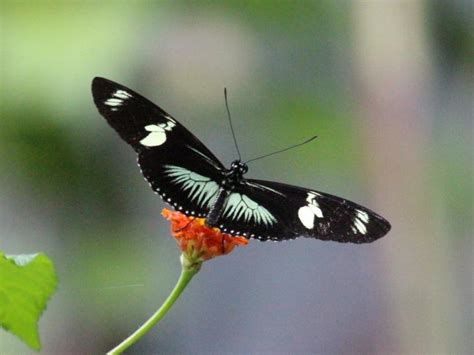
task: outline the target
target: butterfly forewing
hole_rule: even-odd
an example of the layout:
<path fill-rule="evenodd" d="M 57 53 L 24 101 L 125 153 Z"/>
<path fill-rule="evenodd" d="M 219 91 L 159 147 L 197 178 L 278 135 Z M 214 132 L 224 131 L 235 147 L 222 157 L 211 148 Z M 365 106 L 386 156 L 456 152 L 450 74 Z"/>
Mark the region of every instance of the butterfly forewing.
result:
<path fill-rule="evenodd" d="M 92 91 L 95 103 L 99 111 L 124 140 L 130 144 L 138 152 L 150 149 L 173 145 L 177 150 L 186 145 L 198 151 L 211 160 L 222 169 L 222 165 L 212 152 L 181 124 L 162 109 L 147 99 L 130 89 L 124 86 L 104 78 L 96 77 L 92 83 Z"/>
<path fill-rule="evenodd" d="M 217 181 L 221 181 L 224 168 L 217 158 L 192 134 L 174 118 L 159 107 L 137 93 L 124 86 L 103 78 L 94 78 L 92 85 L 92 91 L 95 103 L 99 111 L 124 140 L 132 146 L 138 154 L 138 161 L 143 174 L 153 188 L 164 200 L 177 209 L 190 214 L 200 216 L 205 216 L 209 209 L 209 204 L 216 191 Z"/>

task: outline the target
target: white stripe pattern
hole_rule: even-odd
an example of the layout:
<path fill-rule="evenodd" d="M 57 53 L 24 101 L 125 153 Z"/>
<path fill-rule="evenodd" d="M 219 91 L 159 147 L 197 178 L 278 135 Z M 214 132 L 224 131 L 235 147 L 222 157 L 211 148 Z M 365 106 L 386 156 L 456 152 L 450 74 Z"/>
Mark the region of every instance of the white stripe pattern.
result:
<path fill-rule="evenodd" d="M 202 208 L 206 207 L 210 208 L 214 201 L 213 198 L 217 193 L 220 186 L 209 178 L 193 172 L 185 168 L 173 165 L 165 165 L 165 172 L 174 184 L 179 185 L 182 191 L 186 192 L 188 197 Z M 266 208 L 260 205 L 244 194 L 233 192 L 228 197 L 224 205 L 223 216 L 237 222 L 241 221 L 247 223 L 265 224 L 267 226 L 273 225 L 277 220 Z"/>
<path fill-rule="evenodd" d="M 251 199 L 247 196 L 240 193 L 231 193 L 226 202 L 223 215 L 235 221 L 243 220 L 244 222 L 248 223 L 253 221 L 258 224 L 264 224 L 267 226 L 274 224 L 277 220 L 268 210 Z"/>
<path fill-rule="evenodd" d="M 212 198 L 216 195 L 219 188 L 217 184 L 209 178 L 193 172 L 187 169 L 178 166 L 170 165 L 165 165 L 165 173 L 171 178 L 172 182 L 180 186 L 182 190 L 187 193 L 188 197 L 202 208 L 211 206 Z"/>
<path fill-rule="evenodd" d="M 367 233 L 367 229 L 366 225 L 368 224 L 369 220 L 369 215 L 365 211 L 357 210 L 356 211 L 356 216 L 354 220 L 354 224 L 352 228 L 353 232 L 356 233 L 358 229 L 361 234 L 365 235 Z"/>

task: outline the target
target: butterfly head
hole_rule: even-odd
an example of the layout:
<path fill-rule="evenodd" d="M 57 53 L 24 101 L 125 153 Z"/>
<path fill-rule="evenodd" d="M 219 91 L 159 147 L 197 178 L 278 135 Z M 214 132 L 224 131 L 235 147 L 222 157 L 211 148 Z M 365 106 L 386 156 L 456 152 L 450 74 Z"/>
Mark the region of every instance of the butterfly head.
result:
<path fill-rule="evenodd" d="M 233 175 L 242 176 L 248 172 L 248 165 L 243 162 L 239 160 L 236 160 L 231 163 L 230 171 L 232 174 Z"/>
<path fill-rule="evenodd" d="M 242 180 L 243 175 L 248 172 L 248 167 L 245 163 L 240 161 L 241 160 L 236 160 L 232 162 L 230 169 L 227 170 L 226 177 L 224 184 L 229 186 L 233 186 L 237 183 Z"/>

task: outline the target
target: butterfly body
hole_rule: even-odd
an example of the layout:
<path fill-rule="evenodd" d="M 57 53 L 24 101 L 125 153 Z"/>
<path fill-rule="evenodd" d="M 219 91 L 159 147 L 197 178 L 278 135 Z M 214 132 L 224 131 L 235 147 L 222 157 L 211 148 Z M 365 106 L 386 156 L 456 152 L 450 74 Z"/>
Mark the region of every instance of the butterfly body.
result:
<path fill-rule="evenodd" d="M 243 162 L 236 159 L 227 170 L 208 148 L 174 118 L 159 107 L 137 93 L 119 84 L 103 78 L 94 78 L 92 85 L 94 101 L 100 113 L 118 133 L 138 153 L 138 163 L 145 178 L 156 193 L 177 210 L 187 215 L 205 218 L 209 226 L 216 227 L 227 233 L 256 239 L 281 241 L 301 236 L 339 242 L 368 243 L 380 238 L 390 230 L 390 224 L 383 218 L 367 208 L 339 197 L 310 189 L 275 182 L 243 178 L 249 167 Z"/>
<path fill-rule="evenodd" d="M 218 225 L 219 218 L 222 213 L 228 197 L 234 190 L 237 185 L 243 180 L 243 176 L 248 170 L 247 165 L 239 160 L 235 160 L 231 165 L 230 169 L 226 170 L 224 174 L 224 178 L 221 183 L 220 187 L 212 203 L 208 213 L 206 217 L 206 224 L 209 226 L 214 227 Z"/>

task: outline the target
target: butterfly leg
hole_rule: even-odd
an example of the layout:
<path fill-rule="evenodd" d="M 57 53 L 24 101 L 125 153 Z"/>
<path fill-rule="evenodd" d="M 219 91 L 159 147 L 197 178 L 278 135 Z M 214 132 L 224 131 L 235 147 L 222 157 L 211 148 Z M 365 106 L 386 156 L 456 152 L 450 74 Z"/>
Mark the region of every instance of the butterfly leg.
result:
<path fill-rule="evenodd" d="M 177 229 L 178 230 L 173 231 L 173 233 L 181 232 L 181 231 L 186 229 L 194 220 L 195 219 L 191 219 L 186 225 L 182 227 Z"/>

